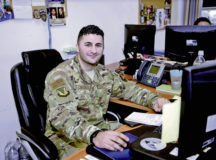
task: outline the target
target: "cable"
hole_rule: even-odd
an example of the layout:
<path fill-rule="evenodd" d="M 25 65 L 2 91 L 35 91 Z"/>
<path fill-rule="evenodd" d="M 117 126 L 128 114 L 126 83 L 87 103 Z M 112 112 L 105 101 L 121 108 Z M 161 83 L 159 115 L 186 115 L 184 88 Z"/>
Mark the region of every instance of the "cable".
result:
<path fill-rule="evenodd" d="M 50 28 L 50 19 L 49 6 L 48 0 L 46 1 L 47 11 L 47 16 L 48 26 L 49 40 L 49 49 L 53 48 L 52 47 L 52 36 Z"/>

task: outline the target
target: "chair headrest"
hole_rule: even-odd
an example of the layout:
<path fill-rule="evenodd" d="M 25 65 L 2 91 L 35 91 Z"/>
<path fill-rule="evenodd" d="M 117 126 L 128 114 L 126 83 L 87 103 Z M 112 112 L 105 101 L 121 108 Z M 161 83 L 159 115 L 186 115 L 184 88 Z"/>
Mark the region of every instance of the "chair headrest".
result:
<path fill-rule="evenodd" d="M 25 69 L 28 74 L 28 81 L 32 83 L 39 83 L 44 82 L 46 76 L 49 71 L 55 67 L 60 63 L 64 61 L 63 60 L 60 54 L 57 50 L 53 49 L 45 49 L 41 50 L 35 50 L 22 52 L 22 54 L 23 64 Z"/>

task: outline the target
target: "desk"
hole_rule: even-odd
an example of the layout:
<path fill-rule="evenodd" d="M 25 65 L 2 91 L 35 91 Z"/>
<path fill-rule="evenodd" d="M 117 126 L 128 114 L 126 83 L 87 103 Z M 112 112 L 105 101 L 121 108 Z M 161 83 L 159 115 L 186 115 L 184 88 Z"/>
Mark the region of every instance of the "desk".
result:
<path fill-rule="evenodd" d="M 130 102 L 120 99 L 117 99 L 111 98 L 110 101 L 111 102 L 119 104 L 126 106 L 127 106 L 143 110 L 148 112 L 149 113 L 153 113 L 155 112 L 151 109 L 147 107 L 140 105 Z M 162 92 L 158 91 L 156 91 L 156 89 L 152 87 L 139 83 L 136 83 L 140 86 L 149 90 L 154 93 L 156 93 L 156 92 L 162 97 L 169 99 L 174 98 L 172 97 L 176 94 Z M 115 63 L 105 66 L 108 68 L 112 70 L 114 70 L 118 68 L 120 67 L 118 66 L 120 66 L 118 62 L 116 63 Z M 125 73 L 124 77 L 125 79 L 134 81 L 136 80 L 133 80 L 133 76 L 131 75 L 126 75 Z"/>
<path fill-rule="evenodd" d="M 146 111 L 148 112 L 146 113 L 153 113 L 155 112 L 151 109 L 147 107 L 142 106 L 131 102 L 129 102 L 125 100 L 111 98 L 110 101 L 111 102 L 127 106 L 134 108 L 140 109 Z M 64 159 L 65 160 L 80 160 L 81 158 L 85 160 L 87 159 L 83 158 L 87 155 L 86 150 L 86 148 L 84 148 Z M 134 127 L 132 128 L 126 125 L 123 125 L 123 126 L 116 130 L 116 131 L 121 132 L 127 131 L 138 127 L 140 126 Z M 156 92 L 160 94 L 160 96 L 161 96 L 165 98 L 170 99 L 174 96 L 174 94 L 162 92 Z M 114 70 L 119 67 L 119 63 L 113 63 L 115 64 L 107 65 L 108 69 L 109 68 L 112 70 Z M 137 84 L 141 86 L 141 87 L 146 88 L 151 91 L 155 93 L 156 91 L 156 89 L 139 83 Z M 134 80 L 133 79 L 132 75 L 124 75 L 126 79 L 130 80 Z"/>

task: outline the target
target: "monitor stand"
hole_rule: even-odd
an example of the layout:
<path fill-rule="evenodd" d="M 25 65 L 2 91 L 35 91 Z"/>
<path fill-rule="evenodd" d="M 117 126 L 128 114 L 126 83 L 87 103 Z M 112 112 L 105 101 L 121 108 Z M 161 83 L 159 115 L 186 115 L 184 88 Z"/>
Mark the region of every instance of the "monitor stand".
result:
<path fill-rule="evenodd" d="M 197 55 L 196 52 L 192 51 L 188 51 L 188 66 L 192 66 L 196 56 Z"/>

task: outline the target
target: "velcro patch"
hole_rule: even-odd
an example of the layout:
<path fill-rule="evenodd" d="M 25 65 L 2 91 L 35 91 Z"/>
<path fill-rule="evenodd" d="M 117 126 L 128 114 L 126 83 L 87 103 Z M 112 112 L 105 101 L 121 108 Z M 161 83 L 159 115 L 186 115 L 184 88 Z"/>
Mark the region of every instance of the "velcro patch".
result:
<path fill-rule="evenodd" d="M 57 87 L 65 85 L 65 83 L 63 79 L 61 77 L 59 80 L 58 78 L 55 82 L 51 83 L 51 87 L 54 89 L 58 88 Z"/>
<path fill-rule="evenodd" d="M 70 95 L 70 91 L 66 89 L 68 88 L 64 87 L 60 87 L 62 88 L 59 88 L 55 91 L 57 91 L 57 95 L 60 97 L 68 97 L 66 96 Z"/>

